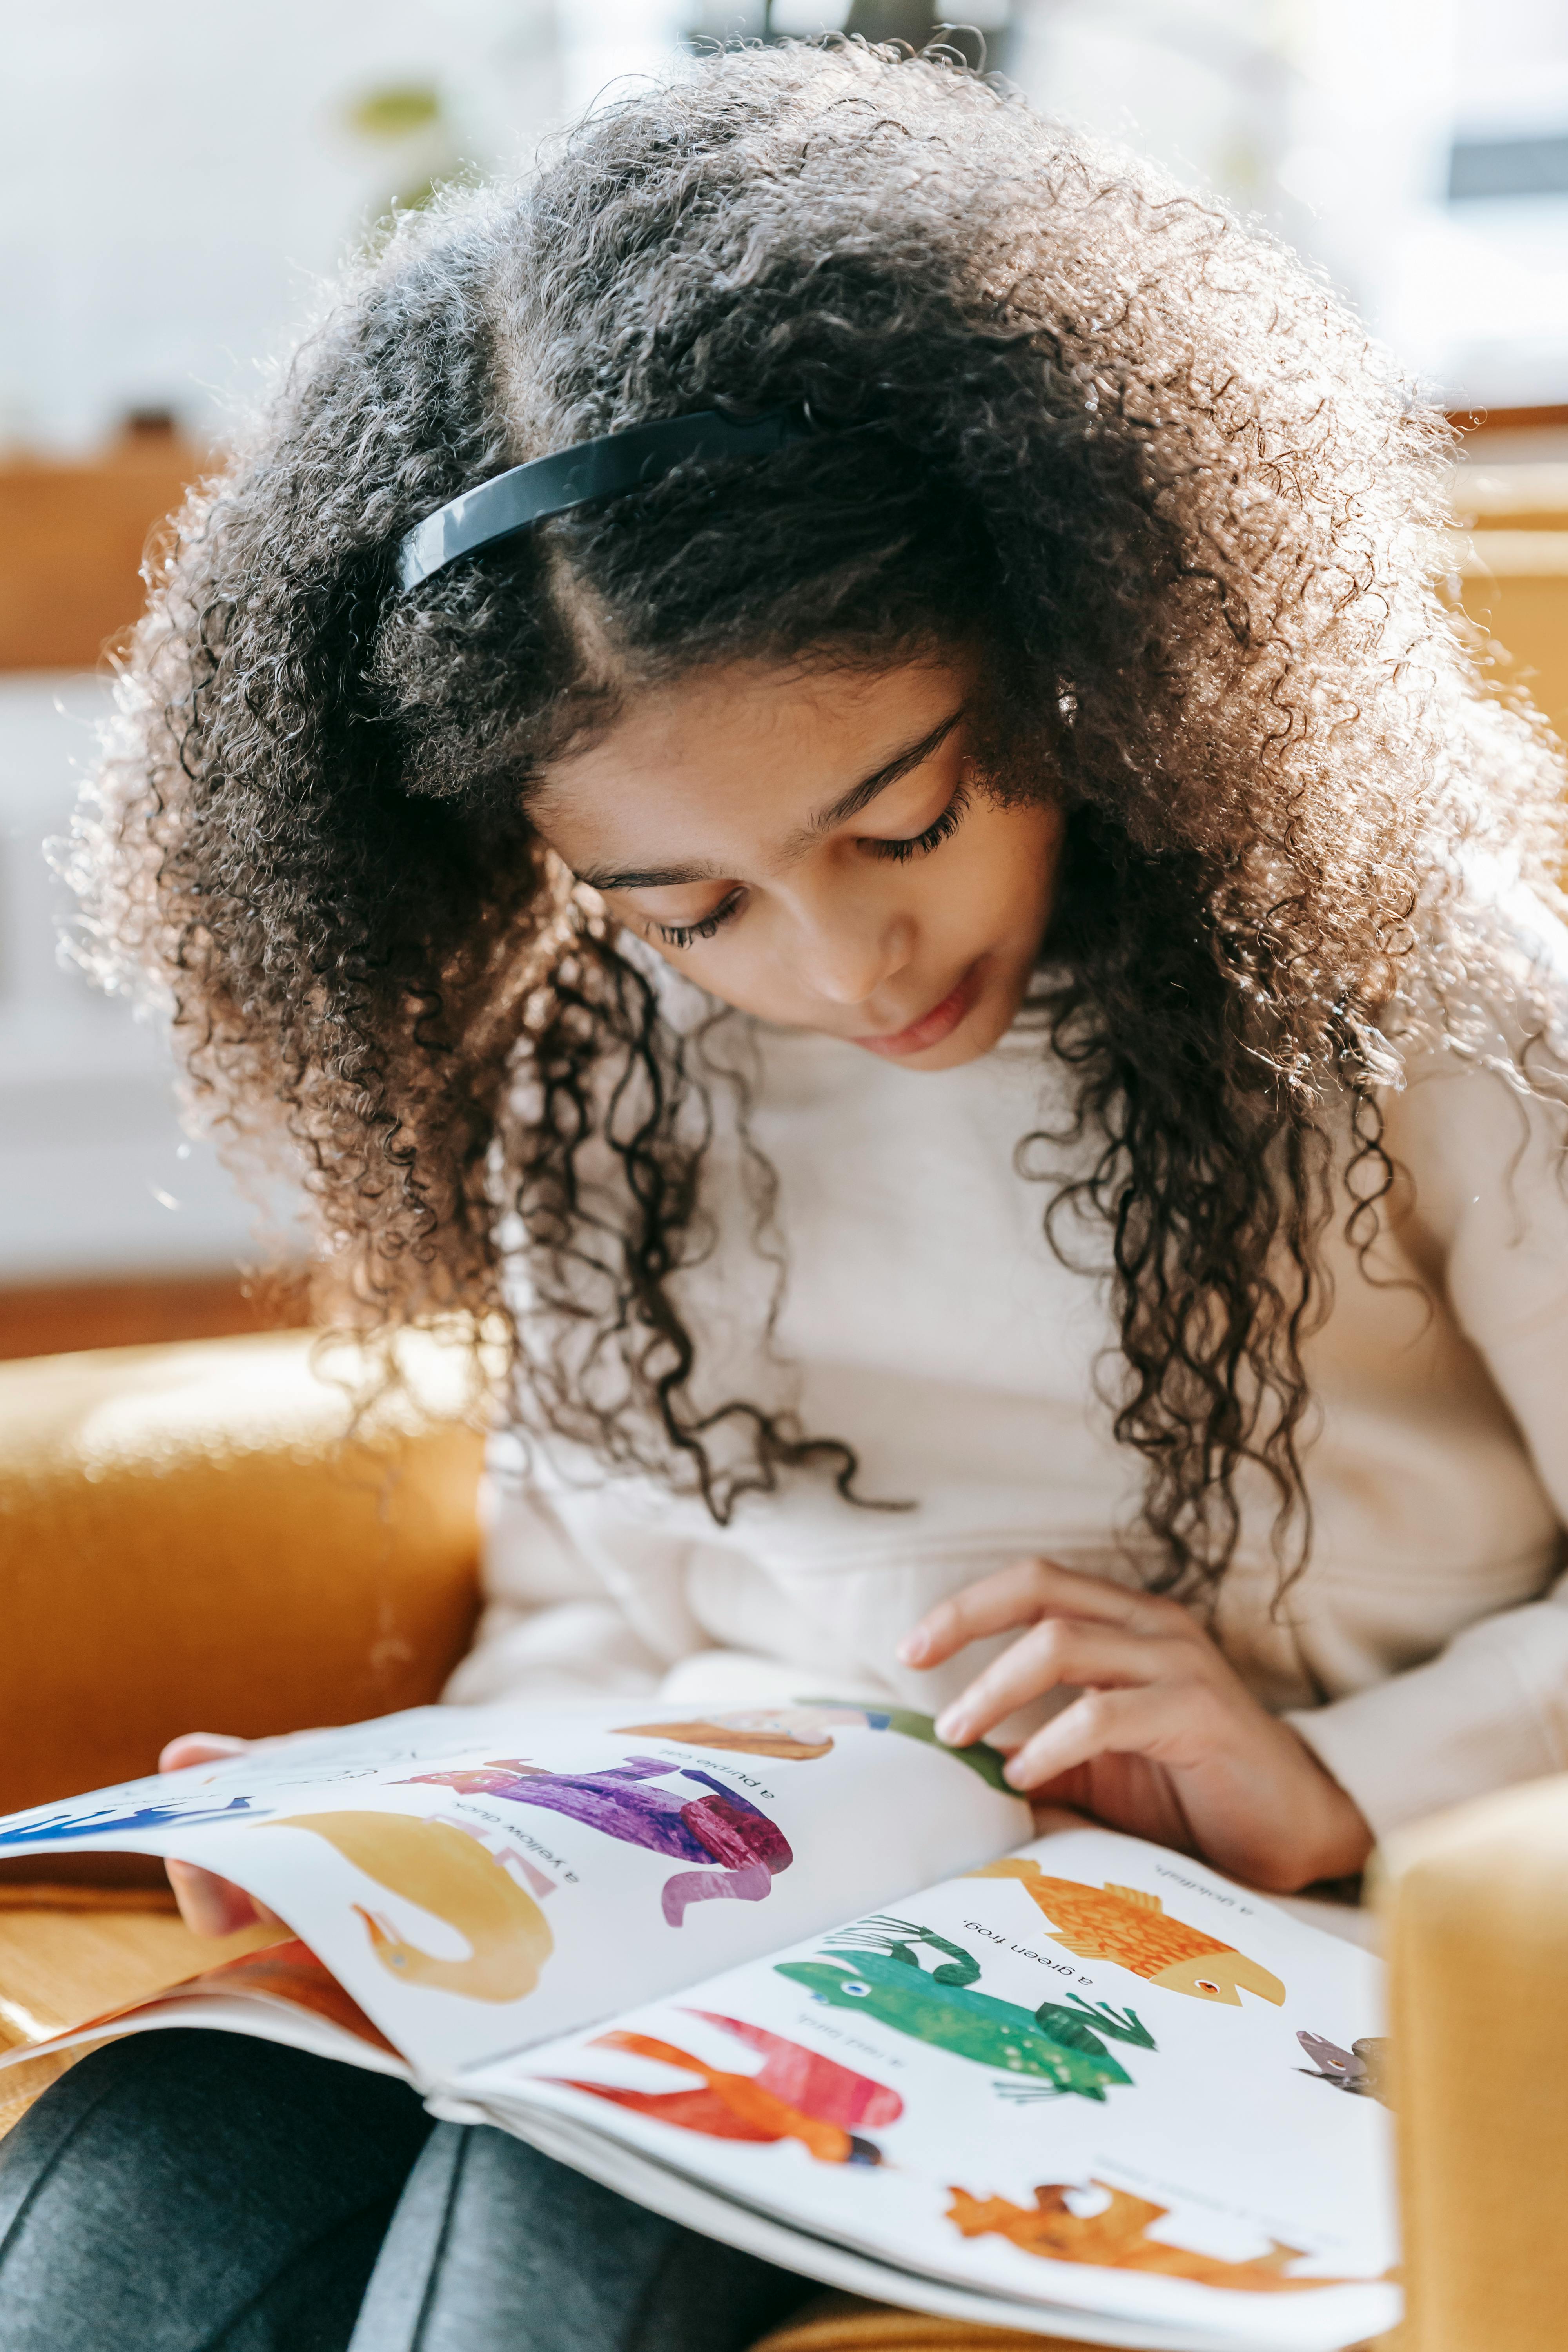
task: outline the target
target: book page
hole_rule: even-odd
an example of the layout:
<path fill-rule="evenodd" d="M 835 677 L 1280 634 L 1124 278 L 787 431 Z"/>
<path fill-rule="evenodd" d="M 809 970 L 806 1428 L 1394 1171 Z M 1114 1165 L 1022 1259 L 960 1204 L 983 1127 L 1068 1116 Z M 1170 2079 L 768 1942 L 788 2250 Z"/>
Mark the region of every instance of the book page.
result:
<path fill-rule="evenodd" d="M 222 1962 L 147 1999 L 101 2013 L 43 2041 L 20 2044 L 0 2054 L 0 2072 L 44 2055 L 134 2032 L 191 2028 L 240 2032 L 411 2081 L 408 2063 L 305 1945 L 293 1938 Z"/>
<path fill-rule="evenodd" d="M 633 1698 L 567 1710 L 435 1707 L 268 1748 L 0 1820 L 0 1854 L 99 1849 L 175 1855 L 237 1882 L 287 1922 L 428 2087 L 483 2057 L 529 2044 L 697 1980 L 1005 1849 L 1029 1828 L 1028 1806 L 1005 1790 L 994 1751 L 939 1748 L 926 1717 L 811 1696 L 792 1706 L 736 1710 L 706 1719 Z"/>
<path fill-rule="evenodd" d="M 1071 2339 L 1071 2345 L 1103 2344 L 1116 2352 L 1259 2352 L 1258 2338 L 1239 2339 L 1230 2327 L 1187 2329 L 1170 2320 L 1143 2323 L 1121 2313 L 1103 2317 L 1079 2305 L 1005 2299 L 988 2288 L 943 2282 L 825 2237 L 803 2235 L 801 2227 L 728 2198 L 693 2176 L 670 2169 L 621 2140 L 606 2138 L 558 2112 L 534 2105 L 513 2127 L 542 2152 L 585 2173 L 618 2193 L 680 2224 L 841 2291 L 921 2314 L 996 2327 Z"/>
<path fill-rule="evenodd" d="M 842 2246 L 906 2274 L 904 2299 L 920 2307 L 922 2279 L 995 2297 L 998 2319 L 1030 2305 L 1136 2322 L 1144 2341 L 1208 2341 L 1321 2352 L 1378 2334 L 1396 2320 L 1394 2206 L 1381 2017 L 1382 1965 L 1370 1954 L 1298 1921 L 1201 1864 L 1141 1842 L 1086 1827 L 1058 1832 L 990 1864 L 668 1999 L 465 2078 L 465 2095 L 522 2134 L 568 2131 L 584 2168 L 595 2169 L 590 2138 L 613 2139 L 703 2191 L 703 2228 L 724 2236 L 723 2210 L 784 2219 L 804 2233 L 791 2260 L 809 2274 L 828 2275 L 813 2247 Z"/>

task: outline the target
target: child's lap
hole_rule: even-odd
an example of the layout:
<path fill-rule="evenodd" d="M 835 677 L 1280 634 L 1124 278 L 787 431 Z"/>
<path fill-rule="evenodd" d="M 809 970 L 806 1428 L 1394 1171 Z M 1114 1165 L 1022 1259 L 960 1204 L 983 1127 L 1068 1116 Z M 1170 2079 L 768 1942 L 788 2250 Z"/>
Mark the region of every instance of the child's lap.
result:
<path fill-rule="evenodd" d="M 129 2038 L 88 2056 L 40 2100 L 0 2147 L 0 2352 L 100 2352 L 110 2344 L 148 2352 L 739 2352 L 812 2292 L 808 2284 L 677 2229 L 489 2129 L 432 2125 L 415 2095 L 401 2084 L 239 2036 L 184 2031 Z"/>

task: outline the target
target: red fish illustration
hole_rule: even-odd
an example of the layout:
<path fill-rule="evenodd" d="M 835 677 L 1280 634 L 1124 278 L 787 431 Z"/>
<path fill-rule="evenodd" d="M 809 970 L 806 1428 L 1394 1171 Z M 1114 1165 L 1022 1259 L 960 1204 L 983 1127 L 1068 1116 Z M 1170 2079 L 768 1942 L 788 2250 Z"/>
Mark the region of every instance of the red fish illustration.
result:
<path fill-rule="evenodd" d="M 575 2079 L 564 2085 L 681 2128 L 717 2137 L 769 2144 L 794 2138 L 820 2162 L 878 2164 L 881 2151 L 856 2127 L 889 2126 L 903 2113 L 900 2094 L 816 2053 L 748 2021 L 699 2010 L 688 2011 L 763 2053 L 765 2063 L 752 2075 L 721 2069 L 668 2042 L 618 2029 L 596 2037 L 594 2045 L 651 2059 L 699 2078 L 701 2088 L 652 2094 Z"/>

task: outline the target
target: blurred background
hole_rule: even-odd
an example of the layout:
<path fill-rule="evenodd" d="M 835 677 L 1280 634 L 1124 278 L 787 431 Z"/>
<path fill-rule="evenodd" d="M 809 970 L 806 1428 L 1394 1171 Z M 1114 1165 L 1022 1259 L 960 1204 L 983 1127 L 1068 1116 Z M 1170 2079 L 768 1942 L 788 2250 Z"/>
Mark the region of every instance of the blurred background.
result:
<path fill-rule="evenodd" d="M 57 953 L 63 903 L 42 845 L 63 831 L 107 691 L 105 650 L 139 610 L 145 540 L 224 436 L 341 255 L 395 205 L 416 205 L 453 173 L 524 165 L 540 139 L 614 85 L 712 37 L 781 37 L 834 27 L 922 45 L 945 19 L 904 0 L 316 0 L 0 2 L 0 1355 L 247 1328 L 298 1307 L 287 1288 L 262 1297 L 246 1274 L 251 1214 L 208 1146 L 181 1136 L 163 1040 L 91 989 Z M 1494 629 L 1560 730 L 1568 729 L 1568 7 L 1553 0 L 968 0 L 953 45 L 1006 74 L 1038 106 L 1120 137 L 1277 230 L 1321 267 L 1465 430 L 1455 492 L 1454 593 Z"/>

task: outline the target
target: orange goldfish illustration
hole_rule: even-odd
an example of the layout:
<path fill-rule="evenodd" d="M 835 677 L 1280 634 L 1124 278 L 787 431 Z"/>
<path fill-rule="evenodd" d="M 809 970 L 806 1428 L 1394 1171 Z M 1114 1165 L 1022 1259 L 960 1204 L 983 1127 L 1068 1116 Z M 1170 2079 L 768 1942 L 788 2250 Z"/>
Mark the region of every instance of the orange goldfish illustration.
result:
<path fill-rule="evenodd" d="M 1136 1889 L 1108 1884 L 1102 1887 L 1046 1875 L 1034 1860 L 1009 1856 L 967 1874 L 973 1877 L 1015 1877 L 1053 1927 L 1052 1940 L 1079 1959 L 1110 1961 L 1156 1987 L 1238 2007 L 1243 1988 L 1277 2005 L 1283 2003 L 1287 1990 L 1278 1977 L 1207 1932 L 1166 1916 L 1159 1897 Z"/>
<path fill-rule="evenodd" d="M 1037 2186 L 1033 2210 L 997 2197 L 978 2199 L 960 2188 L 949 2189 L 952 2202 L 947 2216 L 966 2239 L 992 2233 L 1007 2238 L 1022 2252 L 1054 2260 L 1179 2278 L 1207 2286 L 1253 2293 L 1306 2292 L 1337 2285 L 1379 2284 L 1368 2279 L 1287 2275 L 1289 2264 L 1302 2258 L 1304 2251 L 1272 2240 L 1266 2252 L 1237 2263 L 1148 2237 L 1149 2228 L 1164 2218 L 1168 2209 L 1093 2179 L 1089 2185 L 1104 2192 L 1110 2201 L 1100 2211 L 1084 2217 L 1073 2213 L 1066 2200 L 1069 2183 Z"/>
<path fill-rule="evenodd" d="M 766 2063 L 753 2074 L 725 2071 L 665 2041 L 619 2029 L 598 2035 L 593 2045 L 651 2059 L 700 2079 L 702 2088 L 651 2093 L 560 2077 L 563 2085 L 624 2106 L 678 2127 L 718 2137 L 769 2144 L 794 2138 L 820 2162 L 875 2165 L 881 2161 L 880 2149 L 851 2126 L 889 2125 L 903 2113 L 900 2094 L 794 2042 L 743 2021 L 696 2010 L 691 2013 L 762 2053 Z"/>

